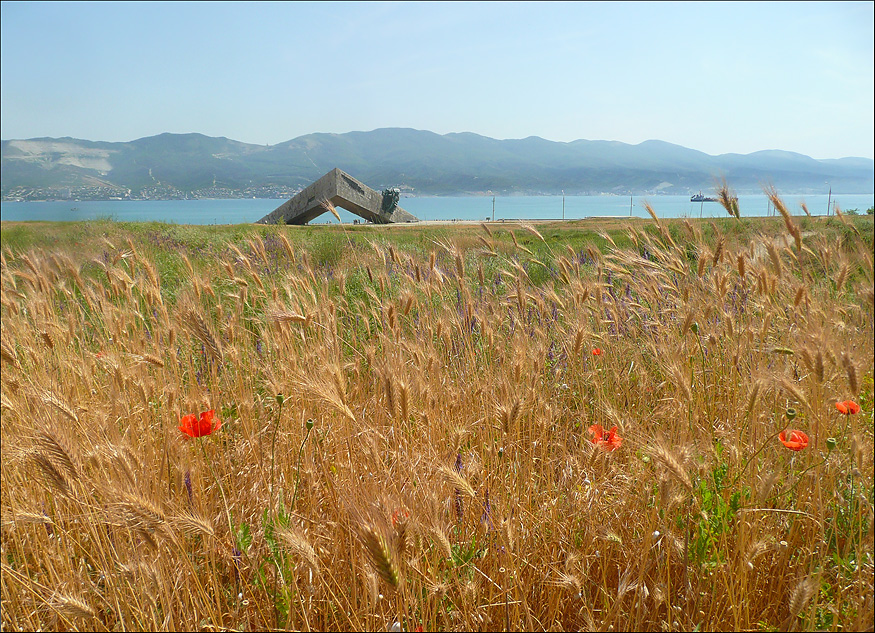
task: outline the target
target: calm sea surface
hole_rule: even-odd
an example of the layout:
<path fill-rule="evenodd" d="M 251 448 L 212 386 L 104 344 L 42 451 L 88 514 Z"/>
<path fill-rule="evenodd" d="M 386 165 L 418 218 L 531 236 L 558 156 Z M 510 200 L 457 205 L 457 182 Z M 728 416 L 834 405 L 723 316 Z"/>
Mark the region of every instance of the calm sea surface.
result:
<path fill-rule="evenodd" d="M 284 200 L 258 199 L 237 199 L 231 200 L 131 201 L 78 202 L 74 201 L 30 202 L 0 202 L 0 221 L 77 221 L 109 218 L 116 221 L 154 221 L 179 224 L 238 224 L 255 222 L 282 204 Z M 717 202 L 692 203 L 688 196 L 623 197 L 619 196 L 568 196 L 564 199 L 560 196 L 514 196 L 494 198 L 494 220 L 577 219 L 600 216 L 635 217 L 649 217 L 643 204 L 646 200 L 651 204 L 658 216 L 668 218 L 728 217 L 726 212 Z M 421 197 L 402 198 L 400 206 L 422 220 L 483 220 L 493 218 L 493 197 Z M 811 215 L 824 215 L 837 203 L 842 210 L 858 209 L 861 214 L 875 203 L 875 194 L 850 195 L 836 194 L 830 198 L 826 195 L 804 196 L 787 195 L 782 198 L 793 214 L 804 215 L 799 203 L 805 202 Z M 741 195 L 739 201 L 742 217 L 774 215 L 774 210 L 764 195 Z M 310 224 L 337 223 L 333 216 L 326 213 Z M 359 217 L 338 208 L 343 222 L 350 223 Z"/>

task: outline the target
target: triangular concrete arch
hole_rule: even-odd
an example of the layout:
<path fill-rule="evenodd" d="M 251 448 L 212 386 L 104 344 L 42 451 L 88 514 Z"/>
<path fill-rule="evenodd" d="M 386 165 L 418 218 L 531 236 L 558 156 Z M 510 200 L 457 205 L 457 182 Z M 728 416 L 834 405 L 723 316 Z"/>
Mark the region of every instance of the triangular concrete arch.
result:
<path fill-rule="evenodd" d="M 325 203 L 327 201 L 375 224 L 418 222 L 417 218 L 396 205 L 388 211 L 383 210 L 383 195 L 365 185 L 336 167 L 335 168 L 257 222 L 261 224 L 287 224 L 300 225 L 305 224 L 327 211 Z"/>

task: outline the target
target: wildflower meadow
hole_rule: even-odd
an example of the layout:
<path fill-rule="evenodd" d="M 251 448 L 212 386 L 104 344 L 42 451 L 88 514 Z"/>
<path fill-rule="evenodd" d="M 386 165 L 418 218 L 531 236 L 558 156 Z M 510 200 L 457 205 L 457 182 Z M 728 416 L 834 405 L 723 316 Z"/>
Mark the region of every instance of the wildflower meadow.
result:
<path fill-rule="evenodd" d="M 4 224 L 2 234 L 2 450 L 0 590 L 3 630 L 420 630 L 872 630 L 873 609 L 873 217 L 792 215 L 774 190 L 770 191 L 781 218 L 746 218 L 737 203 L 719 220 L 622 220 L 435 226 L 183 226 L 147 223 Z"/>

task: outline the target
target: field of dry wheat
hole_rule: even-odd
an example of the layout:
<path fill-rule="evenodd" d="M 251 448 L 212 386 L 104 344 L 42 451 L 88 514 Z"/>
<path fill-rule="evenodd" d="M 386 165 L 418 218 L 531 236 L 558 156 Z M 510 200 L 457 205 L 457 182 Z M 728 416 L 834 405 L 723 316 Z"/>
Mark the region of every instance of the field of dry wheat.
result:
<path fill-rule="evenodd" d="M 786 218 L 634 221 L 598 228 L 588 221 L 558 225 L 503 225 L 448 229 L 405 227 L 183 227 L 144 224 L 4 225 L 2 252 L 2 556 L 2 630 L 764 630 L 872 630 L 873 622 L 873 228 L 872 217 Z"/>

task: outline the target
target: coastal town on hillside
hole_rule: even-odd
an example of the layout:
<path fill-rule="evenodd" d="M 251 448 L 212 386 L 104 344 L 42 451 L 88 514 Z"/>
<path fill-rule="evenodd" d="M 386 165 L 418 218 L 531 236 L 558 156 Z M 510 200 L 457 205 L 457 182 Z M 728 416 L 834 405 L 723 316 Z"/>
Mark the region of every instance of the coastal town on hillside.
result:
<path fill-rule="evenodd" d="M 159 184 L 145 187 L 137 192 L 127 189 L 103 185 L 67 187 L 38 187 L 16 186 L 2 194 L 2 202 L 51 201 L 109 201 L 132 200 L 179 200 L 202 199 L 247 199 L 251 198 L 270 199 L 281 199 L 290 198 L 301 191 L 300 187 L 295 188 L 281 185 L 261 185 L 237 189 L 219 186 L 213 186 L 188 192 L 183 191 L 171 185 Z"/>

